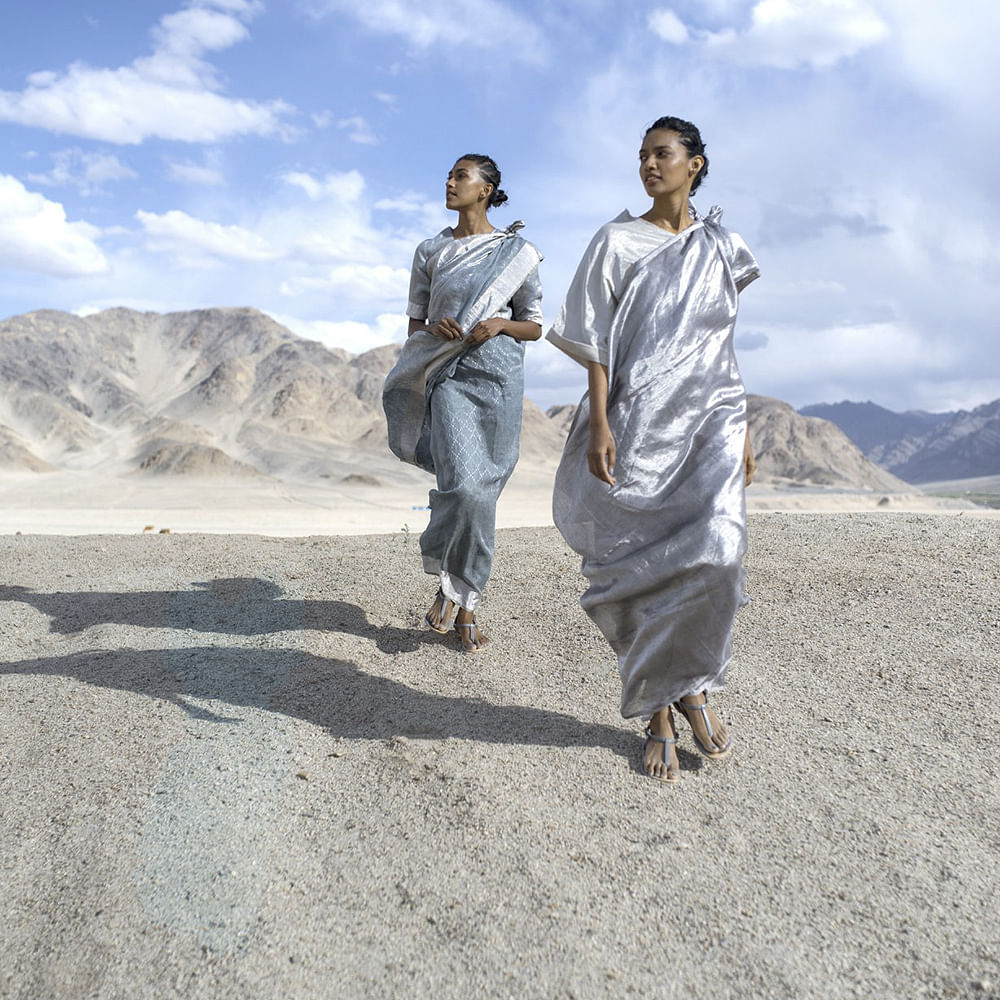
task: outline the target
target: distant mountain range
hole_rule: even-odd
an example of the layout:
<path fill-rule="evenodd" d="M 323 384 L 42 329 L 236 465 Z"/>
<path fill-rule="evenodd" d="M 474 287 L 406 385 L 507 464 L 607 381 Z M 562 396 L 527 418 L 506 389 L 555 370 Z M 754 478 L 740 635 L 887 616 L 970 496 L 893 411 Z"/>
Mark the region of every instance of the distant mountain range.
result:
<path fill-rule="evenodd" d="M 845 402 L 807 406 L 800 409 L 801 414 L 830 421 L 843 430 L 871 461 L 907 481 L 916 484 L 996 475 L 1000 475 L 1000 399 L 971 410 L 937 413 L 920 411 L 894 412 L 871 402 Z"/>
<path fill-rule="evenodd" d="M 218 308 L 162 315 L 116 308 L 86 317 L 42 310 L 0 322 L 0 471 L 39 474 L 59 470 L 109 477 L 269 477 L 288 482 L 373 485 L 427 480 L 425 474 L 399 462 L 388 450 L 380 398 L 383 379 L 399 354 L 400 344 L 388 345 L 356 356 L 299 337 L 264 314 L 250 308 Z M 857 490 L 908 492 L 907 484 L 870 462 L 838 427 L 826 420 L 803 416 L 781 401 L 753 395 L 748 399 L 751 431 L 762 481 Z M 547 415 L 526 398 L 521 437 L 522 460 L 551 470 L 558 460 L 576 406 L 553 407 Z"/>

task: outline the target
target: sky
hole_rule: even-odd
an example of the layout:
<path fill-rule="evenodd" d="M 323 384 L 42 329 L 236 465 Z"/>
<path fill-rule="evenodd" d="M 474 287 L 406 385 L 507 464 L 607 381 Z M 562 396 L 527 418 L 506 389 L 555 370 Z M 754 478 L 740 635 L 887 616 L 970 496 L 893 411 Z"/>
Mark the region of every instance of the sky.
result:
<path fill-rule="evenodd" d="M 0 319 L 45 307 L 84 315 L 114 306 L 160 311 L 253 305 L 300 334 L 355 353 L 404 338 L 406 293 L 414 246 L 454 221 L 443 205 L 445 174 L 463 152 L 487 152 L 498 161 L 510 202 L 490 214 L 495 226 L 525 220 L 523 235 L 541 248 L 546 323 L 554 321 L 577 263 L 595 229 L 627 208 L 638 215 L 650 206 L 638 179 L 637 153 L 645 128 L 659 115 L 677 115 L 699 125 L 711 163 L 695 202 L 702 211 L 722 205 L 725 225 L 747 239 L 763 273 L 743 294 L 735 344 L 748 390 L 799 405 L 869 399 L 895 410 L 970 408 L 1000 397 L 998 160 L 1000 72 L 993 47 L 1000 32 L 1000 3 L 990 0 L 679 0 L 666 4 L 600 0 L 165 0 L 41 0 L 5 3 L 0 40 Z M 584 370 L 544 342 L 526 349 L 526 393 L 542 406 L 576 401 L 584 388 Z"/>

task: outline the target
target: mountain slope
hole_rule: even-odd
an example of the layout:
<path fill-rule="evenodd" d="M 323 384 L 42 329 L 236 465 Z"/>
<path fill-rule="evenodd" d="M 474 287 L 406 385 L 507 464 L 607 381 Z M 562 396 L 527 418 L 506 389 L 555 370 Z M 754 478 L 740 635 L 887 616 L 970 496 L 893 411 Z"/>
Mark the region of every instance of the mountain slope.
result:
<path fill-rule="evenodd" d="M 947 420 L 952 414 L 920 411 L 895 412 L 869 401 L 859 402 L 844 401 L 834 404 L 823 403 L 802 407 L 798 410 L 802 415 L 822 418 L 836 424 L 869 457 L 874 450 L 909 437 L 919 437 Z"/>
<path fill-rule="evenodd" d="M 831 422 L 815 417 L 803 416 L 786 403 L 767 397 L 748 395 L 748 415 L 751 439 L 758 465 L 758 472 L 762 480 L 783 481 L 828 487 L 899 492 L 909 492 L 908 484 L 870 462 L 844 432 Z"/>
<path fill-rule="evenodd" d="M 830 420 L 842 429 L 873 462 L 910 482 L 921 483 L 950 479 L 962 479 L 1000 474 L 1000 399 L 969 411 L 930 413 L 921 411 L 893 412 L 870 402 L 856 403 L 819 404 L 801 408 L 800 413 Z"/>

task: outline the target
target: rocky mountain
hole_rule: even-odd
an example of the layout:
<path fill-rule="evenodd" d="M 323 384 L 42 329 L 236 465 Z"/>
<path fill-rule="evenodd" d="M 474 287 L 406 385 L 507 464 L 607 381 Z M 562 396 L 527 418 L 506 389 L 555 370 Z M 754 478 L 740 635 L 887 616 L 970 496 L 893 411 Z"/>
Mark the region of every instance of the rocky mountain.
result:
<path fill-rule="evenodd" d="M 883 448 L 876 460 L 899 475 L 917 483 L 973 478 L 1000 474 L 1000 399 L 968 411 L 958 411 L 917 439 L 908 438 Z"/>
<path fill-rule="evenodd" d="M 45 310 L 0 321 L 0 469 L 29 471 L 90 470 L 106 475 L 273 477 L 359 481 L 357 477 L 398 479 L 424 475 L 401 463 L 387 450 L 380 394 L 384 377 L 399 355 L 400 345 L 387 345 L 357 356 L 298 337 L 259 311 L 233 307 L 162 315 L 117 308 L 86 317 Z M 535 405 L 525 400 L 522 457 L 551 463 L 563 445 L 560 432 Z"/>
<path fill-rule="evenodd" d="M 321 444 L 344 448 L 378 427 L 381 416 L 357 390 L 370 390 L 370 366 L 382 365 L 382 359 L 357 358 L 296 336 L 266 316 L 252 309 L 214 309 L 165 315 L 116 309 L 85 317 L 44 310 L 0 322 L 0 446 L 5 465 L 40 471 L 45 468 L 91 468 L 111 473 L 217 475 L 290 474 L 316 460 Z"/>
<path fill-rule="evenodd" d="M 1000 474 L 1000 399 L 969 411 L 930 413 L 922 411 L 893 412 L 870 402 L 856 403 L 819 404 L 801 408 L 800 413 L 830 420 L 843 430 L 873 462 L 910 482 L 919 483 L 978 477 Z"/>
<path fill-rule="evenodd" d="M 751 439 L 758 465 L 758 475 L 761 481 L 796 483 L 827 487 L 895 492 L 910 492 L 908 484 L 867 459 L 855 443 L 835 424 L 817 417 L 802 416 L 789 405 L 778 400 L 750 394 L 748 398 L 748 417 Z"/>
<path fill-rule="evenodd" d="M 45 310 L 0 321 L 0 469 L 42 474 L 55 470 L 85 471 L 105 476 L 250 478 L 264 476 L 293 481 L 376 484 L 426 479 L 423 473 L 399 462 L 387 449 L 380 394 L 384 377 L 398 356 L 400 345 L 388 345 L 356 356 L 299 337 L 260 312 L 247 308 L 223 308 L 160 315 L 117 308 L 86 317 Z M 762 478 L 840 488 L 906 491 L 903 483 L 871 464 L 833 423 L 800 415 L 780 401 L 750 396 L 750 420 Z M 525 399 L 521 443 L 522 461 L 551 469 L 558 458 L 576 407 L 553 407 L 547 414 Z"/>
<path fill-rule="evenodd" d="M 902 439 L 921 436 L 949 418 L 952 414 L 921 411 L 894 412 L 870 401 L 862 402 L 843 401 L 835 404 L 822 403 L 799 408 L 801 415 L 823 418 L 835 424 L 868 456 L 875 450 Z"/>

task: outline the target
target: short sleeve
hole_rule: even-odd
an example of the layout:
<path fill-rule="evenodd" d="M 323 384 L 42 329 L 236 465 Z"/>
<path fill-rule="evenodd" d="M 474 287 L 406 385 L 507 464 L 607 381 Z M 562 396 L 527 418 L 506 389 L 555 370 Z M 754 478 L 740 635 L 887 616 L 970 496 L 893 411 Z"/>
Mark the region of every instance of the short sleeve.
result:
<path fill-rule="evenodd" d="M 423 321 L 428 318 L 428 308 L 430 299 L 431 281 L 428 265 L 429 251 L 427 240 L 418 245 L 414 254 L 412 266 L 406 315 L 411 318 Z"/>
<path fill-rule="evenodd" d="M 526 321 L 541 324 L 543 320 L 543 315 L 541 306 L 542 296 L 542 288 L 537 266 L 536 266 L 515 293 L 511 300 L 512 319 L 516 321 Z"/>
<path fill-rule="evenodd" d="M 583 365 L 596 361 L 607 366 L 609 336 L 617 305 L 613 277 L 614 263 L 610 245 L 610 235 L 605 226 L 593 238 L 578 266 L 559 316 L 545 339 Z"/>
<path fill-rule="evenodd" d="M 756 260 L 742 237 L 735 233 L 727 233 L 727 251 L 731 270 L 737 289 L 740 293 L 748 285 L 760 276 L 760 269 Z"/>

